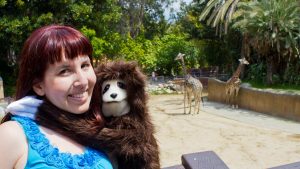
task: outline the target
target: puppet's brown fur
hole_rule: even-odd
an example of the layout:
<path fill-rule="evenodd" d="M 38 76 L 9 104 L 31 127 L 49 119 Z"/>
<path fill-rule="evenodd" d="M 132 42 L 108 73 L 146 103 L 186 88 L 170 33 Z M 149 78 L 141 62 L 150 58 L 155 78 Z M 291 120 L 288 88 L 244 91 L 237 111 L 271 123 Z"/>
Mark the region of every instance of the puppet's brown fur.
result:
<path fill-rule="evenodd" d="M 145 84 L 146 78 L 144 74 L 142 74 L 135 62 L 123 62 L 121 61 L 117 62 L 111 62 L 99 66 L 96 70 L 96 74 L 100 88 L 103 81 L 114 79 L 120 79 L 124 81 L 126 85 L 126 89 L 128 97 L 128 102 L 130 106 L 130 111 L 128 114 L 118 117 L 106 118 L 106 127 L 100 132 L 104 133 L 102 140 L 107 148 L 116 155 L 119 162 L 119 168 L 134 169 L 159 169 L 158 147 L 154 135 L 154 128 L 148 113 L 147 104 L 147 96 L 145 90 Z M 95 89 L 100 91 L 102 89 Z"/>
<path fill-rule="evenodd" d="M 130 112 L 127 114 L 120 117 L 107 118 L 104 128 L 96 117 L 91 111 L 98 112 L 98 111 L 92 110 L 88 113 L 83 115 L 77 115 L 60 110 L 46 100 L 39 108 L 36 119 L 38 123 L 66 135 L 84 145 L 90 146 L 97 149 L 104 149 L 113 154 L 117 157 L 119 169 L 160 169 L 158 146 L 154 136 L 154 128 L 148 113 L 147 104 L 147 95 L 145 91 L 145 82 L 146 78 L 140 70 L 135 62 L 111 62 L 101 65 L 96 69 L 96 73 L 98 81 L 94 90 L 93 101 L 91 107 L 95 107 L 99 108 L 102 101 L 99 92 L 101 89 L 101 84 L 106 80 L 119 78 L 125 81 L 127 85 L 128 99 L 130 106 Z"/>

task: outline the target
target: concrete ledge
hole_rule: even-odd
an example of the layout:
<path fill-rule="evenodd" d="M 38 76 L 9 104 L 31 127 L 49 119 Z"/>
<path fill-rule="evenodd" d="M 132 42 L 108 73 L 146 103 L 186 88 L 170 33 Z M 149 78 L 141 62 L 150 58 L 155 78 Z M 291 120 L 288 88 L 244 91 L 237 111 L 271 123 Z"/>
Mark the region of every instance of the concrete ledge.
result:
<path fill-rule="evenodd" d="M 219 158 L 219 156 L 212 151 L 206 151 L 204 152 L 199 152 L 195 153 L 187 154 L 182 155 L 182 164 L 185 168 L 186 169 L 229 169 L 225 163 Z"/>
<path fill-rule="evenodd" d="M 284 165 L 271 168 L 268 169 L 299 169 L 300 167 L 300 162 L 297 162 L 293 163 Z"/>
<path fill-rule="evenodd" d="M 282 117 L 293 120 L 300 121 L 300 95 L 295 94 L 281 93 L 277 93 L 270 91 L 260 89 L 256 89 L 248 87 L 241 87 L 239 92 L 238 101 L 239 107 L 246 109 L 268 114 L 276 116 Z M 216 79 L 208 79 L 208 100 L 213 101 L 224 103 L 226 98 L 225 91 L 225 82 L 220 81 Z"/>
<path fill-rule="evenodd" d="M 221 160 L 217 154 L 212 151 L 205 151 L 203 152 L 199 152 L 187 154 L 183 154 L 181 157 L 182 165 L 177 165 L 169 167 L 161 168 L 164 169 L 229 169 L 225 163 Z"/>
<path fill-rule="evenodd" d="M 186 169 L 181 165 L 176 165 L 174 166 L 162 168 L 163 169 Z"/>

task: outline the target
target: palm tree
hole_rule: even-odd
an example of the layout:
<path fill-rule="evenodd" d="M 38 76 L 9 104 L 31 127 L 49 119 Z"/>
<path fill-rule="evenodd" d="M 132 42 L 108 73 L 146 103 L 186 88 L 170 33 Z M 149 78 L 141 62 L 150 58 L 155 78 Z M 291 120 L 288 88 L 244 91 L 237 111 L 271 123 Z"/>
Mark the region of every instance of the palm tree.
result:
<path fill-rule="evenodd" d="M 210 0 L 206 1 L 200 1 L 201 4 L 206 3 L 206 5 L 199 17 L 199 21 L 207 20 L 207 24 L 213 27 L 216 27 L 216 33 L 220 35 L 223 34 L 221 33 L 227 34 L 229 25 L 232 21 L 232 18 L 236 10 L 239 3 L 244 2 L 248 2 L 251 0 Z M 248 34 L 246 33 L 241 36 L 243 37 L 242 44 L 241 53 L 241 57 L 248 58 L 249 58 L 249 51 Z M 242 72 L 244 71 L 243 69 Z"/>
<path fill-rule="evenodd" d="M 223 29 L 225 34 L 227 33 L 229 23 L 231 22 L 232 18 L 233 15 L 239 2 L 244 0 L 210 0 L 208 1 L 202 1 L 202 3 L 206 3 L 206 5 L 202 12 L 201 13 L 199 19 L 202 20 L 202 21 L 207 19 L 207 24 L 213 27 L 217 27 L 217 32 L 221 34 Z M 224 26 L 221 25 L 224 24 Z"/>
<path fill-rule="evenodd" d="M 248 34 L 250 39 L 250 44 L 257 53 L 266 58 L 267 64 L 267 84 L 272 84 L 273 83 L 272 79 L 274 67 L 274 62 L 275 60 L 279 61 L 284 59 L 287 60 L 295 59 L 295 58 L 299 59 L 300 31 L 300 5 L 299 0 L 263 0 L 259 1 L 255 1 L 247 3 L 240 3 L 239 8 L 235 13 L 235 21 L 233 27 L 240 29 L 244 34 Z"/>

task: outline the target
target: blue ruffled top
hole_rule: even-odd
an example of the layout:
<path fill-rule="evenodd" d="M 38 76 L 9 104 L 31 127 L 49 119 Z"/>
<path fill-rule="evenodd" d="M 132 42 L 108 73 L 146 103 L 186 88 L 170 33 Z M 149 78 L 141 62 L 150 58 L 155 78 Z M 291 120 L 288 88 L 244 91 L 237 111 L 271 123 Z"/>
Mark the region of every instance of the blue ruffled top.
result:
<path fill-rule="evenodd" d="M 40 130 L 37 123 L 31 119 L 25 117 L 15 116 L 12 119 L 20 123 L 24 131 L 27 138 L 28 144 L 28 159 L 26 164 L 25 169 L 35 169 L 39 168 L 54 169 L 58 169 L 56 168 L 63 169 L 113 169 L 112 165 L 105 153 L 89 148 L 86 148 L 84 154 L 75 154 L 60 152 L 59 149 L 51 145 L 46 137 Z"/>

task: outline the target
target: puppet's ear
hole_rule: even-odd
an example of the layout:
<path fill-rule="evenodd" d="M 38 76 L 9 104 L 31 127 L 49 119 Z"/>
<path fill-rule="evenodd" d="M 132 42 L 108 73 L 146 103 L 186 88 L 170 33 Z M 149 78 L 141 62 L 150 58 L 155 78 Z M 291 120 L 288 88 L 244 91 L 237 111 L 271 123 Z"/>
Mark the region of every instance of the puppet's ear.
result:
<path fill-rule="evenodd" d="M 44 96 L 45 94 L 45 88 L 43 82 L 38 82 L 34 84 L 33 87 L 34 92 L 40 96 Z"/>

